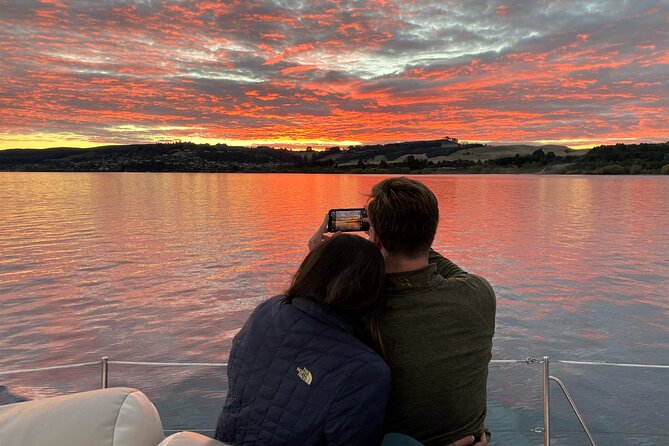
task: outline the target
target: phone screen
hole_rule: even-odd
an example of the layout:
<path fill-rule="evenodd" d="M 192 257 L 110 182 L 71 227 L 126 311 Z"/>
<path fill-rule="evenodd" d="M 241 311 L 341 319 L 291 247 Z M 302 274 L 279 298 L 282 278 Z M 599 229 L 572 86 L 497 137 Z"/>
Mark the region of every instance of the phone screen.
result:
<path fill-rule="evenodd" d="M 328 212 L 328 232 L 340 232 L 365 231 L 369 229 L 369 224 L 367 220 L 367 214 L 365 208 L 357 208 L 353 209 L 333 209 Z"/>

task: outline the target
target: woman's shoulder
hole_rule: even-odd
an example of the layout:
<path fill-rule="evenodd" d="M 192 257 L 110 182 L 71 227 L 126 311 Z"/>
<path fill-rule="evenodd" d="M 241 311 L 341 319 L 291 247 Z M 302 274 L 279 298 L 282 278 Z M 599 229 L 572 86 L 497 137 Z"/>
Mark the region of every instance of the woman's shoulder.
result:
<path fill-rule="evenodd" d="M 282 300 L 285 300 L 285 296 L 281 295 L 276 295 L 265 300 L 256 306 L 254 310 L 250 313 L 249 319 L 255 319 L 261 317 L 266 317 L 271 315 L 276 312 L 276 308 L 282 305 Z"/>
<path fill-rule="evenodd" d="M 341 319 L 320 305 L 298 297 L 289 303 L 282 294 L 266 300 L 257 306 L 246 324 L 258 327 L 254 332 L 261 331 L 267 342 L 272 338 L 281 338 L 280 350 L 294 349 L 304 354 L 313 353 L 332 365 L 337 364 L 340 372 L 344 366 L 349 372 L 361 367 L 372 367 L 383 374 L 387 366 L 377 352 L 361 340 L 356 330 L 348 321 Z"/>

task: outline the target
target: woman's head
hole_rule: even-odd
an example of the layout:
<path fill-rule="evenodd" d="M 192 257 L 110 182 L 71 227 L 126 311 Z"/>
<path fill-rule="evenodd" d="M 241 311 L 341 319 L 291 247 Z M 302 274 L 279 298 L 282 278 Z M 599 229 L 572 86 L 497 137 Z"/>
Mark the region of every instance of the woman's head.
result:
<path fill-rule="evenodd" d="M 308 254 L 297 271 L 289 288 L 285 294 L 289 300 L 298 297 L 307 298 L 321 303 L 330 308 L 356 316 L 363 321 L 373 342 L 383 351 L 378 332 L 378 322 L 385 304 L 385 277 L 383 256 L 377 247 L 371 242 L 359 236 L 347 234 L 337 234 L 320 244 Z"/>

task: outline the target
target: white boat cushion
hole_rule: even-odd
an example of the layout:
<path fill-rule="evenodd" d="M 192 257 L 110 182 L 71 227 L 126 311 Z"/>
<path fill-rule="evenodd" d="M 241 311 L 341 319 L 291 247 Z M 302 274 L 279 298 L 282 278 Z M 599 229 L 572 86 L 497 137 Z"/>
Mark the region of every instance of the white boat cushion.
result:
<path fill-rule="evenodd" d="M 164 435 L 159 415 L 154 406 L 142 392 L 129 388 L 110 388 L 0 406 L 0 446 L 155 446 L 164 439 Z"/>
<path fill-rule="evenodd" d="M 224 444 L 218 441 L 200 434 L 192 432 L 179 432 L 168 437 L 159 444 L 159 446 L 224 446 Z"/>

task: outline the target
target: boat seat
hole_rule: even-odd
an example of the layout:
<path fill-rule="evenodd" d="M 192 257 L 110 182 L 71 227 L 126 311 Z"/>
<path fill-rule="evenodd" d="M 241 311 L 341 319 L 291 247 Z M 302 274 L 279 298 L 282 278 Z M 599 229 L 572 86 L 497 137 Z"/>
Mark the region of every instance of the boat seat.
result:
<path fill-rule="evenodd" d="M 222 446 L 222 443 L 199 434 L 185 432 L 181 432 L 165 438 L 160 417 L 155 407 L 142 392 L 131 388 L 110 388 L 66 395 L 0 406 L 0 446 L 158 446 Z"/>
<path fill-rule="evenodd" d="M 159 446 L 220 446 L 224 444 L 209 437 L 207 437 L 198 433 L 184 431 L 182 432 L 176 433 L 168 437 L 159 444 Z"/>

